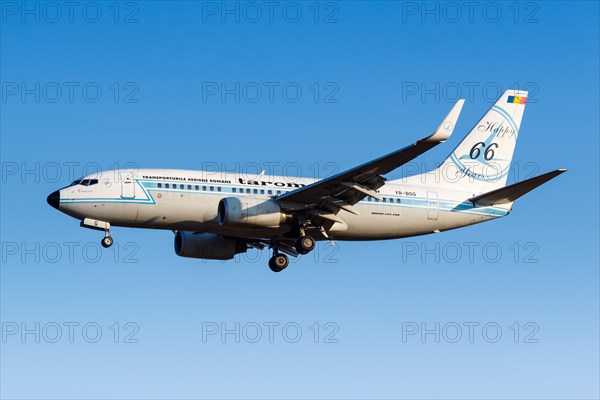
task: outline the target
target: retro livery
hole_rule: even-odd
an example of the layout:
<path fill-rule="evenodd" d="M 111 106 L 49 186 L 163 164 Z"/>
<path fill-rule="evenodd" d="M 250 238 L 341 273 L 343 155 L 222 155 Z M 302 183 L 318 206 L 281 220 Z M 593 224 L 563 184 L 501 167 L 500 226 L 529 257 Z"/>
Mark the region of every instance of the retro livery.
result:
<path fill-rule="evenodd" d="M 526 91 L 507 90 L 443 163 L 433 171 L 399 180 L 386 181 L 385 175 L 448 139 L 453 131 L 465 100 L 458 101 L 434 133 L 409 146 L 331 177 L 319 180 L 260 175 L 252 179 L 238 174 L 163 169 L 113 170 L 86 176 L 49 195 L 47 201 L 53 207 L 81 221 L 81 226 L 105 231 L 102 246 L 111 247 L 110 227 L 117 226 L 174 230 L 175 234 L 174 247 L 177 255 L 185 257 L 226 260 L 251 248 L 271 248 L 273 253 L 268 265 L 275 273 L 284 270 L 289 264 L 288 256 L 310 253 L 317 240 L 375 240 L 399 238 L 434 233 L 470 225 L 508 215 L 516 199 L 565 171 L 560 169 L 505 187 L 527 97 Z"/>

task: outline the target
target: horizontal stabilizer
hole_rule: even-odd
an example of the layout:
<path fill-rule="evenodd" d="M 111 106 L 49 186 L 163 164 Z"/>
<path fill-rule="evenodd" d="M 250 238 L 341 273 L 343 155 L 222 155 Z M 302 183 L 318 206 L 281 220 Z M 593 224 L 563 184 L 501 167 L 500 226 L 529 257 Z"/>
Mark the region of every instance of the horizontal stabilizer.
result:
<path fill-rule="evenodd" d="M 471 198 L 468 200 L 475 204 L 487 206 L 510 203 L 532 190 L 566 171 L 565 169 L 559 169 L 554 171 L 547 173 L 498 189 Z"/>

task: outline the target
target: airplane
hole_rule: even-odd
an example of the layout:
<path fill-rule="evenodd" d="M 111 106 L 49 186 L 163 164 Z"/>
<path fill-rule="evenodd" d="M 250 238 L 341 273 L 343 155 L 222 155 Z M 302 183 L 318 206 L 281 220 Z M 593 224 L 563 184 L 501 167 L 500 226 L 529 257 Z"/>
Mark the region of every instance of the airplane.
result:
<path fill-rule="evenodd" d="M 460 99 L 432 134 L 404 148 L 327 178 L 317 179 L 275 176 L 249 178 L 240 174 L 166 169 L 122 169 L 94 173 L 76 180 L 69 185 L 50 194 L 46 199 L 49 205 L 80 221 L 82 227 L 104 231 L 101 246 L 108 247 L 114 243 L 109 230 L 114 226 L 171 230 L 175 233 L 174 248 L 177 256 L 216 260 L 229 260 L 251 248 L 262 249 L 269 247 L 273 252 L 268 264 L 272 271 L 280 272 L 289 265 L 289 256 L 304 255 L 313 250 L 317 241 L 360 241 L 392 239 L 435 233 L 496 219 L 509 214 L 516 199 L 566 171 L 559 169 L 507 186 L 508 174 L 528 94 L 521 90 L 506 90 L 441 165 L 429 172 L 389 181 L 384 176 L 447 140 L 452 134 L 464 102 Z"/>

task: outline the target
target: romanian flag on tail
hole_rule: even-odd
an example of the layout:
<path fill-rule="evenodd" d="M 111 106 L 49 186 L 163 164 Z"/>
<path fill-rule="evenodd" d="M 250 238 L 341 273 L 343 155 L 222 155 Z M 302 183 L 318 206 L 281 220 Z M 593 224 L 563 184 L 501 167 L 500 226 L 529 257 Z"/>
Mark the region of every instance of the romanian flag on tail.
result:
<path fill-rule="evenodd" d="M 508 96 L 508 98 L 507 102 L 513 104 L 526 104 L 527 97 L 515 96 Z"/>

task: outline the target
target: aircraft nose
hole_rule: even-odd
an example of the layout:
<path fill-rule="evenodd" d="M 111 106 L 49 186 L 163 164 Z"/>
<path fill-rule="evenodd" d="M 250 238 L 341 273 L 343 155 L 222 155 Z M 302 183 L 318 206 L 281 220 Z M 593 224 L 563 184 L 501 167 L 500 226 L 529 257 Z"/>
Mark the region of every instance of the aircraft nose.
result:
<path fill-rule="evenodd" d="M 60 197 L 60 192 L 58 191 L 54 191 L 47 197 L 47 201 L 49 205 L 56 209 L 59 209 Z"/>

